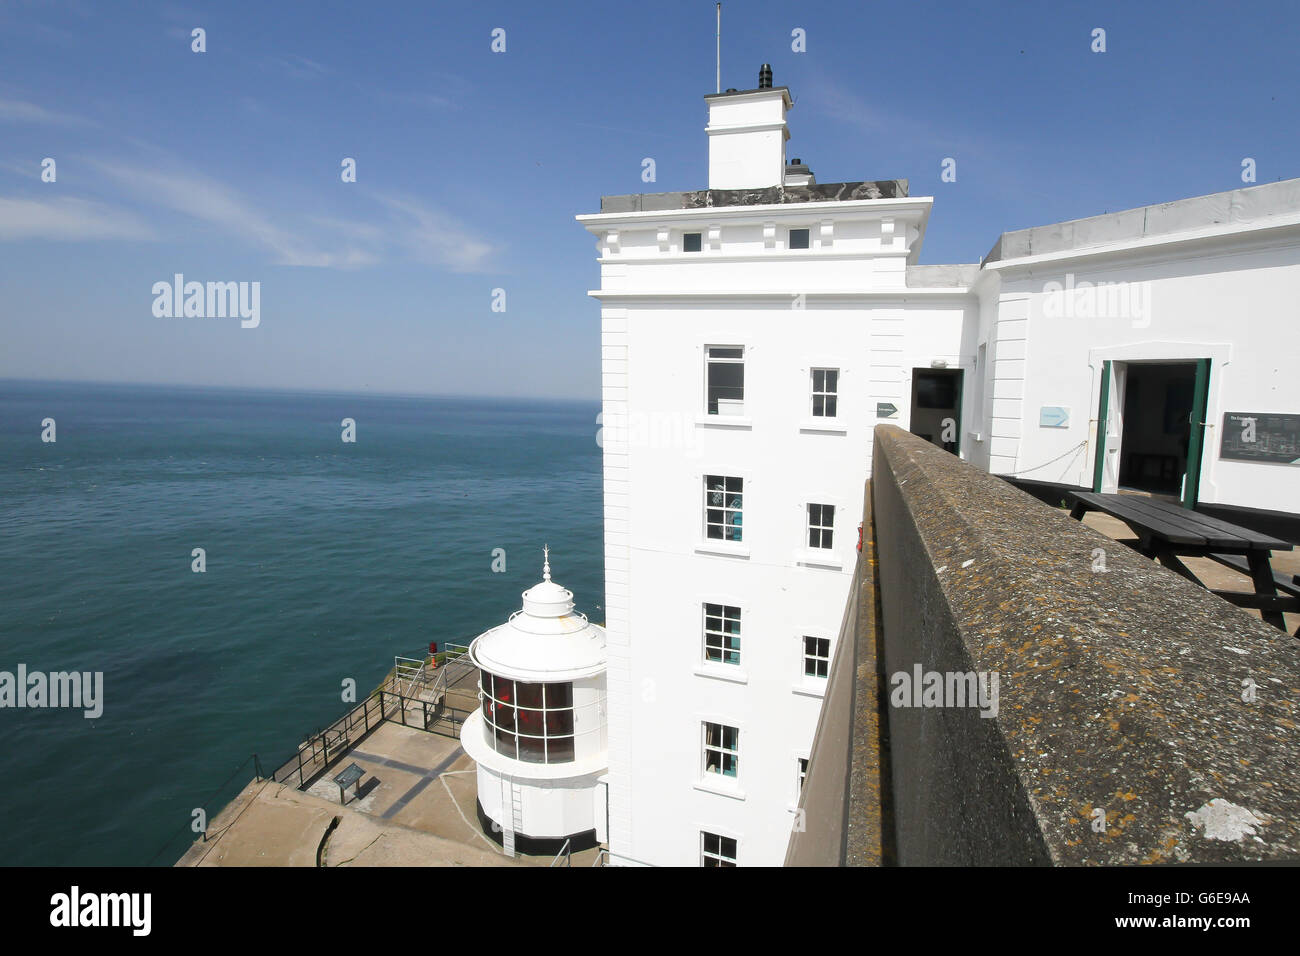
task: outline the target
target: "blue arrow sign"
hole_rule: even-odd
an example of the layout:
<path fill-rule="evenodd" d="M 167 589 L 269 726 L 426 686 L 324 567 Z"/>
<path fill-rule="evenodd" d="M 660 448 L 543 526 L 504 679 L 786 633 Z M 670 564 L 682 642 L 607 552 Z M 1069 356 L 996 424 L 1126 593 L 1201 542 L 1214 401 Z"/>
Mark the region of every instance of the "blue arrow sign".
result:
<path fill-rule="evenodd" d="M 1059 406 L 1042 406 L 1040 410 L 1039 426 L 1046 428 L 1067 428 L 1069 423 L 1069 408 Z"/>
<path fill-rule="evenodd" d="M 876 417 L 879 418 L 889 418 L 896 417 L 898 409 L 893 403 L 883 402 L 885 403 L 878 403 Z"/>

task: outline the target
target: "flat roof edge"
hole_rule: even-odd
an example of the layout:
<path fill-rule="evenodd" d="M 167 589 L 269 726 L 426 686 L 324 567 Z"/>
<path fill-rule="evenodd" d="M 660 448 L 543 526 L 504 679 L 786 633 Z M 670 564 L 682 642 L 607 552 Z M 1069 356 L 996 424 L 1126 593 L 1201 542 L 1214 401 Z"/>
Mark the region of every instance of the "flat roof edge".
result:
<path fill-rule="evenodd" d="M 1300 215 L 1300 178 L 1296 178 L 1137 207 L 1104 214 L 1003 232 L 984 258 L 982 264 L 1072 253 L 1081 255 L 1119 245 L 1149 244 L 1195 237 L 1200 233 L 1249 231 L 1249 227 L 1266 228 Z"/>
<path fill-rule="evenodd" d="M 601 197 L 601 213 L 678 210 L 769 205 L 805 205 L 828 202 L 909 198 L 908 179 L 887 179 L 883 180 L 816 184 L 796 186 L 783 185 L 751 189 L 722 190 L 710 189 L 648 193 L 610 195 Z"/>
<path fill-rule="evenodd" d="M 1292 215 L 1279 215 L 1251 221 L 1222 223 L 1206 228 L 1158 234 L 1132 239 L 1122 239 L 1076 247 L 996 259 L 986 259 L 981 265 L 982 273 L 1080 259 L 1118 255 L 1135 252 L 1152 251 L 1189 244 L 1247 240 L 1253 237 L 1266 237 L 1279 232 L 1295 231 L 1299 234 L 1291 242 L 1300 241 L 1300 212 Z"/>

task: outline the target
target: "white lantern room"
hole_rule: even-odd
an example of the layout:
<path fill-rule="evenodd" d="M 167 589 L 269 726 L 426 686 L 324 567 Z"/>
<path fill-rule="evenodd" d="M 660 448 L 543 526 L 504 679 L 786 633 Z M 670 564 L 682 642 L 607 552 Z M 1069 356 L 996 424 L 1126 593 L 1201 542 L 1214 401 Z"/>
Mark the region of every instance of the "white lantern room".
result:
<path fill-rule="evenodd" d="M 476 762 L 479 811 L 487 827 L 501 834 L 506 851 L 513 854 L 520 839 L 543 849 L 570 838 L 575 848 L 606 840 L 605 784 L 599 779 L 607 772 L 606 667 L 605 628 L 589 622 L 584 614 L 574 612 L 573 593 L 550 580 L 549 552 L 546 548 L 542 581 L 522 594 L 523 605 L 507 622 L 481 634 L 471 643 L 469 653 L 480 673 L 480 707 L 463 724 L 460 738 L 465 751 Z"/>

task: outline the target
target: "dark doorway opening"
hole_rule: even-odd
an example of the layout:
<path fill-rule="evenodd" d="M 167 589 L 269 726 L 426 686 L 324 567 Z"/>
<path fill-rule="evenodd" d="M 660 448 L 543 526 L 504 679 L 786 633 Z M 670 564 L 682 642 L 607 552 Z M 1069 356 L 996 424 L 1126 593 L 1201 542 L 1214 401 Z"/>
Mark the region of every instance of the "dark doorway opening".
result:
<path fill-rule="evenodd" d="M 1119 473 L 1118 479 L 1120 487 L 1160 494 L 1180 495 L 1187 469 L 1196 376 L 1195 362 L 1180 363 L 1128 363 L 1125 382 Z"/>
<path fill-rule="evenodd" d="M 962 390 L 962 369 L 926 369 L 918 368 L 913 370 L 910 428 L 912 433 L 954 454 L 959 454 L 960 442 L 960 414 Z"/>

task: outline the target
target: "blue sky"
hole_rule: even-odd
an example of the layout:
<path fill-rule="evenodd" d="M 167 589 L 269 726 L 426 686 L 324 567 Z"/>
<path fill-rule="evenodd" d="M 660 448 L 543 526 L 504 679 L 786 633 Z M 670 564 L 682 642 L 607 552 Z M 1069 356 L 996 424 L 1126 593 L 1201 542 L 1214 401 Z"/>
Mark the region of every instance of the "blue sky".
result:
<path fill-rule="evenodd" d="M 571 217 L 598 210 L 601 194 L 703 188 L 707 178 L 704 94 L 714 91 L 714 4 L 709 1 L 521 3 L 0 3 L 0 377 L 598 399 L 599 308 L 585 293 L 599 283 L 593 240 Z M 820 182 L 909 178 L 912 194 L 936 197 L 921 262 L 977 262 L 1003 231 L 1239 187 L 1243 157 L 1255 159 L 1259 183 L 1300 176 L 1296 64 L 1300 4 L 843 2 L 728 2 L 723 9 L 723 87 L 753 88 L 762 61 L 795 96 L 789 151 L 811 165 Z M 244 330 L 236 319 L 154 317 L 152 286 L 180 271 L 188 280 L 261 282 L 261 325 Z M 340 181 L 342 158 L 356 158 L 357 183 Z M 640 182 L 642 158 L 656 159 L 657 183 Z M 939 181 L 944 157 L 957 159 L 957 182 Z M 206 29 L 206 53 L 191 52 L 192 28 Z M 1093 28 L 1106 29 L 1106 53 L 1090 51 Z M 491 30 L 506 29 L 506 52 L 491 52 Z M 791 51 L 792 29 L 806 30 L 807 52 Z M 55 158 L 57 181 L 41 182 L 43 158 Z M 506 289 L 506 312 L 491 311 L 492 289 Z"/>

